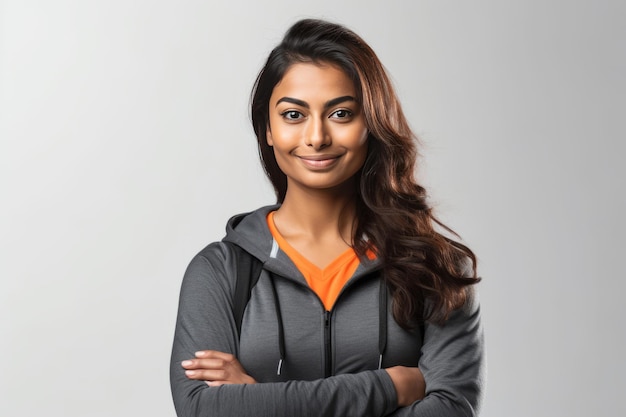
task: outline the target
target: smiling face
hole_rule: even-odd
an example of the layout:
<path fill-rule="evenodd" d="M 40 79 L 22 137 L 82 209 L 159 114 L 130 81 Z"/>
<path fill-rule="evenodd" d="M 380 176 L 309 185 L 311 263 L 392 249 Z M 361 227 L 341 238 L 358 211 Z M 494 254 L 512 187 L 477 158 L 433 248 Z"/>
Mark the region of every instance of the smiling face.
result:
<path fill-rule="evenodd" d="M 269 103 L 269 125 L 267 131 L 267 143 L 273 148 L 277 163 L 282 171 L 287 177 L 287 193 L 295 187 L 342 190 L 352 184 L 351 180 L 363 165 L 367 154 L 367 131 L 361 107 L 357 100 L 355 87 L 351 79 L 339 68 L 328 64 L 296 63 L 289 68 L 279 83 L 274 87 Z"/>

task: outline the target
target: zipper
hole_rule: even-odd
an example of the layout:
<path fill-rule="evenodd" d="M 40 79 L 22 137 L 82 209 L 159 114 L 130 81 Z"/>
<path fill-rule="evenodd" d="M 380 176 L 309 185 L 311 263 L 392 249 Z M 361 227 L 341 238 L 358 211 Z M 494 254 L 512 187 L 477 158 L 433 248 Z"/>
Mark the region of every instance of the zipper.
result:
<path fill-rule="evenodd" d="M 325 354 L 325 377 L 329 377 L 332 376 L 332 361 L 331 328 L 331 312 L 325 310 L 324 315 L 324 332 Z"/>
<path fill-rule="evenodd" d="M 334 310 L 335 305 L 330 311 L 326 310 L 322 301 L 318 295 L 307 285 L 283 275 L 279 272 L 271 270 L 273 268 L 268 268 L 267 270 L 277 276 L 295 283 L 306 289 L 313 294 L 314 294 L 324 311 L 324 343 L 325 377 L 333 376 L 332 349 L 331 322 L 332 310 Z M 335 302 L 336 305 L 345 291 L 354 284 L 355 280 L 351 279 L 340 291 Z M 380 268 L 376 268 L 376 269 L 369 271 L 363 276 L 359 277 L 358 281 L 375 273 L 380 273 Z M 279 367 L 279 372 L 282 365 L 280 362 Z"/>

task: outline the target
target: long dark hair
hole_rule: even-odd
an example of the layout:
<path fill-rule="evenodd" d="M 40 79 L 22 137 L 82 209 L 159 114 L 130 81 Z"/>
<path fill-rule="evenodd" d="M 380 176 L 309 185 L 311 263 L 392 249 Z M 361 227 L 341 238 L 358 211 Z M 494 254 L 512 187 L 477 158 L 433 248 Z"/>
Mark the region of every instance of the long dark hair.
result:
<path fill-rule="evenodd" d="M 364 114 L 369 134 L 367 159 L 358 175 L 357 206 L 357 226 L 354 239 L 354 249 L 362 257 L 369 248 L 382 260 L 384 277 L 393 297 L 393 312 L 395 320 L 403 327 L 410 328 L 423 319 L 443 323 L 452 311 L 465 303 L 471 285 L 481 280 L 476 275 L 476 257 L 468 247 L 435 230 L 442 229 L 455 236 L 454 232 L 435 218 L 427 201 L 425 189 L 416 183 L 414 173 L 417 154 L 415 137 L 409 127 L 393 88 L 384 68 L 374 52 L 358 35 L 343 26 L 321 20 L 305 19 L 294 24 L 287 32 L 282 41 L 270 54 L 254 85 L 251 100 L 251 117 L 265 171 L 274 187 L 278 202 L 283 203 L 287 189 L 287 178 L 277 164 L 273 150 L 267 143 L 266 133 L 269 121 L 269 103 L 272 92 L 290 66 L 298 62 L 330 63 L 340 68 L 353 80 Z"/>

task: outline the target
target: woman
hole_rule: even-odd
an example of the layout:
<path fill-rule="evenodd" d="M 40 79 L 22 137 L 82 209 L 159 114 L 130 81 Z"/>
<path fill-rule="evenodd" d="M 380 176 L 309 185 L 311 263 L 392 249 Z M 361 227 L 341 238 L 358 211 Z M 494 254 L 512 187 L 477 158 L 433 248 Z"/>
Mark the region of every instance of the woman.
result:
<path fill-rule="evenodd" d="M 477 281 L 474 255 L 467 247 L 440 234 L 434 228 L 443 226 L 433 216 L 423 189 L 413 178 L 416 153 L 413 137 L 385 71 L 373 51 L 357 35 L 341 26 L 318 20 L 302 20 L 290 28 L 280 45 L 273 50 L 255 83 L 252 100 L 252 119 L 264 167 L 275 189 L 278 204 L 230 219 L 224 241 L 211 244 L 193 259 L 184 277 L 171 364 L 171 385 L 178 416 L 353 416 L 477 416 L 482 388 L 483 351 L 479 309 L 471 287 Z M 253 286 L 240 324 L 233 311 L 238 268 L 243 263 L 236 247 L 244 248 L 244 256 L 257 258 L 262 264 L 257 283 Z"/>

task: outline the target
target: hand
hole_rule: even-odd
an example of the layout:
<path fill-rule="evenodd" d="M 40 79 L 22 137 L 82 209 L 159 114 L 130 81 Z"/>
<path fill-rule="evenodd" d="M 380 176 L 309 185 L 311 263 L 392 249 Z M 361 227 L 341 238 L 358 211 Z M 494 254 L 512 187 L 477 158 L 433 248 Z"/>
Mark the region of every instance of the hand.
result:
<path fill-rule="evenodd" d="M 195 352 L 195 359 L 182 361 L 181 365 L 186 369 L 185 374 L 190 379 L 205 381 L 209 386 L 220 386 L 224 384 L 253 384 L 257 382 L 250 376 L 246 372 L 234 355 L 229 353 L 207 350 Z"/>
<path fill-rule="evenodd" d="M 425 388 L 426 386 L 424 378 L 419 368 L 413 367 L 396 366 L 386 369 L 394 384 L 398 398 L 398 406 L 403 407 L 407 406 L 418 400 L 423 399 L 425 395 Z"/>

